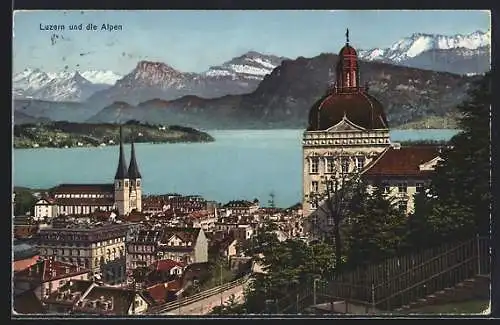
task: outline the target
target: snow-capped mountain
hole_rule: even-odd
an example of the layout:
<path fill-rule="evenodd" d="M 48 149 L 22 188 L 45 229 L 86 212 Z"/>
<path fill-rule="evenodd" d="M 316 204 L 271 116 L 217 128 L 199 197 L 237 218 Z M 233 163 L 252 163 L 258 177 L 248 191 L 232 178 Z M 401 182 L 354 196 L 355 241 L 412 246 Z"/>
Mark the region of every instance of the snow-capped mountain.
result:
<path fill-rule="evenodd" d="M 109 87 L 115 83 L 122 76 L 110 71 L 98 71 L 94 70 L 81 72 L 72 72 L 68 71 L 58 72 L 45 72 L 38 69 L 32 69 L 28 68 L 13 76 L 13 94 L 15 98 L 29 98 L 54 101 L 82 101 L 86 99 L 95 92 Z"/>
<path fill-rule="evenodd" d="M 33 93 L 32 97 L 39 99 L 49 99 L 53 101 L 77 101 L 75 102 L 83 101 L 93 94 L 95 92 L 109 87 L 109 85 L 101 84 L 95 84 L 81 76 L 79 72 L 75 72 L 70 78 L 55 78 Z"/>
<path fill-rule="evenodd" d="M 179 71 L 165 63 L 146 61 L 140 61 L 132 71 L 116 82 L 114 86 L 94 94 L 87 101 L 93 105 L 104 107 L 118 101 L 123 101 L 134 105 L 148 100 L 155 99 L 171 100 L 188 95 L 193 95 L 206 98 L 214 98 L 222 96 L 249 93 L 255 90 L 266 75 L 271 73 L 285 58 L 258 53 L 252 51 L 216 66 L 210 67 L 207 71 L 200 73 L 188 73 Z M 131 89 L 135 89 L 132 94 Z"/>
<path fill-rule="evenodd" d="M 264 76 L 271 73 L 273 69 L 277 67 L 285 58 L 272 55 L 264 55 L 258 52 L 250 51 L 243 55 L 235 58 L 218 66 L 213 66 L 202 75 L 209 77 L 230 77 L 234 79 L 243 78 L 257 80 L 262 80 Z"/>
<path fill-rule="evenodd" d="M 53 77 L 42 71 L 38 69 L 26 69 L 21 72 L 14 75 L 13 78 L 13 93 L 14 97 L 19 98 L 30 96 L 34 92 L 41 88 L 53 79 Z"/>
<path fill-rule="evenodd" d="M 114 85 L 117 81 L 123 77 L 123 76 L 112 71 L 108 70 L 89 70 L 81 72 L 81 76 L 82 76 L 86 79 L 95 84 L 112 85 Z"/>
<path fill-rule="evenodd" d="M 491 29 L 485 32 L 479 30 L 467 35 L 447 35 L 416 33 L 408 37 L 398 41 L 388 48 L 378 48 L 367 50 L 360 50 L 358 54 L 361 59 L 369 61 L 378 61 L 420 68 L 464 74 L 471 73 L 483 73 L 489 69 L 491 38 Z M 467 66 L 463 65 L 467 62 Z"/>

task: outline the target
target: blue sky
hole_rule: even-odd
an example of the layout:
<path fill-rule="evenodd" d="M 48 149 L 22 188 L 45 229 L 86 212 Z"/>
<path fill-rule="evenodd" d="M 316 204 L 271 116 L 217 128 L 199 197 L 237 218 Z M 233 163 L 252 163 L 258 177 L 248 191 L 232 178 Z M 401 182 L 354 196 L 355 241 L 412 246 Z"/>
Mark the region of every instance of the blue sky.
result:
<path fill-rule="evenodd" d="M 337 52 L 345 41 L 345 28 L 350 28 L 351 44 L 358 48 L 388 47 L 394 42 L 415 32 L 445 34 L 465 34 L 490 28 L 490 14 L 486 11 L 369 11 L 365 10 L 327 11 L 284 11 L 23 11 L 14 13 L 13 61 L 15 74 L 27 67 L 39 68 L 45 71 L 61 71 L 66 67 L 70 70 L 106 69 L 124 74 L 130 72 L 140 60 L 151 60 L 164 62 L 179 70 L 186 72 L 200 72 L 251 50 L 294 58 L 298 56 L 311 57 L 323 52 Z M 67 26 L 82 23 L 84 27 L 89 23 L 98 25 L 107 24 L 122 24 L 123 31 L 70 31 Z M 67 28 L 63 31 L 40 31 L 40 24 L 63 24 Z M 54 44 L 50 39 L 54 33 L 64 38 L 56 39 Z"/>

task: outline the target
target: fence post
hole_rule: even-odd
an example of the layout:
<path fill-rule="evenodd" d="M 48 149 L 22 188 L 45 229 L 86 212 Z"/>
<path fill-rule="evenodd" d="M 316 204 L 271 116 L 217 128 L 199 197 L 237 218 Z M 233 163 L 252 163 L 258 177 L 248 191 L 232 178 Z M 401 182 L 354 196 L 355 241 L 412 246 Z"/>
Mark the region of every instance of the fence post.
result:
<path fill-rule="evenodd" d="M 372 308 L 372 313 L 374 313 L 375 309 L 375 287 L 373 282 L 371 285 L 371 292 Z"/>
<path fill-rule="evenodd" d="M 477 252 L 477 259 L 478 275 L 482 274 L 481 273 L 481 259 L 480 242 L 480 238 L 479 234 L 476 234 Z"/>

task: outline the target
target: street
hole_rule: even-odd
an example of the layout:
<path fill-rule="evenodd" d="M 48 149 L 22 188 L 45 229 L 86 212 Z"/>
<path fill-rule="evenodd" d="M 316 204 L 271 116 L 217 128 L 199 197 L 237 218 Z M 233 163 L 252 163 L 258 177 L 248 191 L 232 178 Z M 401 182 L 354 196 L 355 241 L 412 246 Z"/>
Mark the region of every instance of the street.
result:
<path fill-rule="evenodd" d="M 175 310 L 172 310 L 166 313 L 163 313 L 163 315 L 203 315 L 207 314 L 211 312 L 213 307 L 221 305 L 221 294 L 214 295 L 188 305 L 183 306 Z M 222 293 L 223 301 L 224 303 L 228 300 L 230 296 L 234 294 L 238 302 L 243 298 L 245 284 L 242 284 L 231 289 L 227 290 Z"/>

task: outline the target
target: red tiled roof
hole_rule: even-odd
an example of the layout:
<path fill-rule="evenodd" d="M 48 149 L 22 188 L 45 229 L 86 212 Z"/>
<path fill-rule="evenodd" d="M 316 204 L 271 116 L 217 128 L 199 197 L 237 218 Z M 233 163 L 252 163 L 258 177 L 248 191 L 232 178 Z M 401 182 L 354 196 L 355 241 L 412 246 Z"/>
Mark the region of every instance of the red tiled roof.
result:
<path fill-rule="evenodd" d="M 368 177 L 387 176 L 420 176 L 427 175 L 429 171 L 421 171 L 418 166 L 435 158 L 439 155 L 438 147 L 429 146 L 412 146 L 410 147 L 402 147 L 399 149 L 390 148 L 375 159 L 371 166 L 367 166 L 367 170 L 362 175 Z"/>
<path fill-rule="evenodd" d="M 188 217 L 191 218 L 198 219 L 202 219 L 208 217 L 209 215 L 208 211 L 204 210 L 197 210 L 199 211 L 194 211 L 189 214 Z"/>
<path fill-rule="evenodd" d="M 182 287 L 182 281 L 181 279 L 177 279 L 172 281 L 171 281 L 166 284 L 167 285 L 166 288 L 168 291 L 177 291 L 181 289 Z"/>
<path fill-rule="evenodd" d="M 35 264 L 39 258 L 39 255 L 36 255 L 31 257 L 20 260 L 14 261 L 13 264 L 13 270 L 14 272 L 18 272 L 26 269 Z"/>
<path fill-rule="evenodd" d="M 151 287 L 147 288 L 147 291 L 156 303 L 161 303 L 165 302 L 167 295 L 167 289 L 165 284 L 163 283 L 159 283 Z"/>
<path fill-rule="evenodd" d="M 34 235 L 38 232 L 38 225 L 14 225 L 14 237 L 19 239 L 24 238 L 28 238 Z"/>
<path fill-rule="evenodd" d="M 110 193 L 114 193 L 114 184 L 60 184 L 52 189 L 51 192 L 56 193 L 105 193 L 103 192 Z"/>
<path fill-rule="evenodd" d="M 159 260 L 149 266 L 154 270 L 159 271 L 169 271 L 173 268 L 177 266 L 180 267 L 184 267 L 184 264 L 170 259 L 166 259 L 162 260 Z"/>
<path fill-rule="evenodd" d="M 81 268 L 76 265 L 69 263 L 59 261 L 55 261 L 51 259 L 45 259 L 17 273 L 16 272 L 16 276 L 33 278 L 34 279 L 38 279 L 44 282 L 66 277 L 81 273 L 85 273 L 89 271 Z"/>

